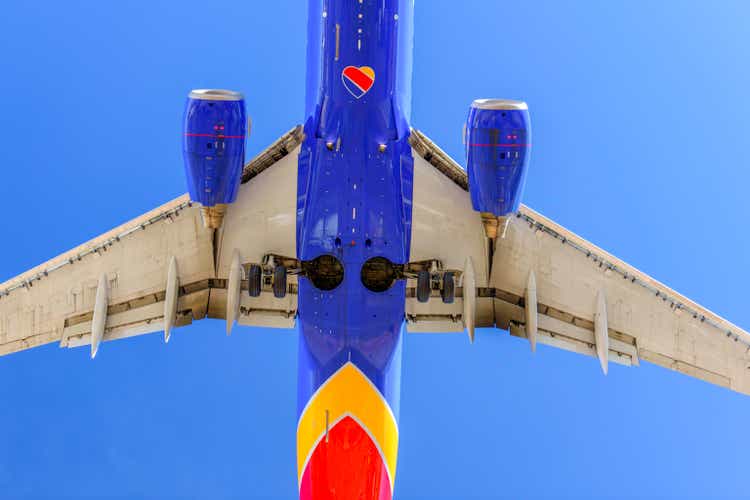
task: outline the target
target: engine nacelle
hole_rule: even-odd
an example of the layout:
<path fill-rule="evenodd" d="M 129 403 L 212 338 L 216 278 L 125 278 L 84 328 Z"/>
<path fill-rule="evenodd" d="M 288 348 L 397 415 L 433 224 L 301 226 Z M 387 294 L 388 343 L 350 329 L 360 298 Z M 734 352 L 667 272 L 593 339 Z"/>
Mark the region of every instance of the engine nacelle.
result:
<path fill-rule="evenodd" d="M 531 139 L 530 120 L 527 106 L 525 102 L 502 99 L 483 99 L 472 102 L 465 131 L 465 140 L 467 156 L 467 168 L 472 202 L 474 210 L 496 217 L 505 217 L 516 212 L 521 202 L 529 160 Z"/>
<path fill-rule="evenodd" d="M 241 93 L 225 90 L 194 90 L 188 96 L 184 118 L 184 135 L 183 150 L 185 169 L 189 193 L 192 201 L 201 204 L 204 226 L 211 228 L 221 227 L 227 205 L 235 201 L 240 183 L 245 159 L 246 115 L 244 98 Z"/>

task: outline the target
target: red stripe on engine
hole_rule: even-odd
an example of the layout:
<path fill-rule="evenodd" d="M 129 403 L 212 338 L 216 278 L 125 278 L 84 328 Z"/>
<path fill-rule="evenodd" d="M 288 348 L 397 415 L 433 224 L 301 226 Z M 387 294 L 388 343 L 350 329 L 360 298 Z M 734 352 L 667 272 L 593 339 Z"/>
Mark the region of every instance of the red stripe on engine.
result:
<path fill-rule="evenodd" d="M 470 147 L 508 147 L 512 148 L 515 147 L 520 148 L 531 147 L 531 144 L 504 144 L 500 143 L 502 144 L 469 144 Z"/>
<path fill-rule="evenodd" d="M 207 137 L 218 138 L 239 139 L 243 139 L 246 137 L 243 135 L 236 135 L 236 136 L 217 134 L 205 134 L 189 133 L 185 133 L 185 136 L 192 137 Z"/>

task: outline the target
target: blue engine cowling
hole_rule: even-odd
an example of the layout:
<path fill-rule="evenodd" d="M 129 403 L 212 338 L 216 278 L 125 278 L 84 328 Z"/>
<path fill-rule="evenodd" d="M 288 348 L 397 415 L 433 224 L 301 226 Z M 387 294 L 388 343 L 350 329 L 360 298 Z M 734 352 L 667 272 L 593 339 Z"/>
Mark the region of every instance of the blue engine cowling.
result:
<path fill-rule="evenodd" d="M 208 213 L 216 207 L 222 207 L 235 201 L 240 183 L 245 157 L 246 115 L 244 98 L 241 93 L 224 90 L 194 90 L 188 96 L 184 118 L 184 132 L 183 151 L 186 177 L 191 200 L 201 204 Z M 223 207 L 217 224 L 221 226 Z M 213 227 L 206 219 L 204 213 L 204 221 L 208 227 Z"/>
<path fill-rule="evenodd" d="M 515 213 L 518 209 L 521 202 L 530 155 L 531 135 L 529 115 L 527 106 L 524 102 L 502 99 L 482 99 L 473 102 L 469 114 L 465 131 L 465 140 L 467 156 L 467 168 L 472 202 L 474 210 L 502 217 Z"/>

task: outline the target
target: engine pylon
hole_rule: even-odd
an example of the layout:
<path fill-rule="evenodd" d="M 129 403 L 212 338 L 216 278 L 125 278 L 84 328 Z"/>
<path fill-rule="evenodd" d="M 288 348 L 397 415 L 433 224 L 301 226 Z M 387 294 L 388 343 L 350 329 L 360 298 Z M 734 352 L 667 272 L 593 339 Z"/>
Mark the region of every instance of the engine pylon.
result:
<path fill-rule="evenodd" d="M 200 209 L 202 220 L 205 228 L 210 229 L 217 229 L 221 228 L 227 209 L 227 204 L 220 204 L 210 207 L 206 207 L 202 206 Z"/>

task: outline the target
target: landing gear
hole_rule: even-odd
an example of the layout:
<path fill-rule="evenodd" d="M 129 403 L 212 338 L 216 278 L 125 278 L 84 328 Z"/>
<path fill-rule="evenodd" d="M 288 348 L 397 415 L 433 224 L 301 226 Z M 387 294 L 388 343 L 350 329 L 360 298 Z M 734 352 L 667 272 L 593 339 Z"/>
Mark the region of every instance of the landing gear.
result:
<path fill-rule="evenodd" d="M 429 260 L 410 263 L 404 267 L 404 276 L 411 279 L 416 278 L 416 297 L 419 303 L 427 303 L 430 299 L 433 290 L 439 290 L 442 302 L 446 304 L 452 304 L 455 302 L 456 290 L 456 277 L 461 275 L 461 271 L 444 269 L 442 263 L 438 260 Z"/>
<path fill-rule="evenodd" d="M 422 303 L 428 303 L 431 293 L 431 273 L 427 270 L 419 270 L 417 278 L 417 291 L 416 289 L 417 300 Z"/>
<path fill-rule="evenodd" d="M 287 292 L 287 268 L 282 265 L 278 265 L 274 267 L 273 276 L 273 291 L 274 295 L 277 299 L 281 299 L 285 297 Z"/>
<path fill-rule="evenodd" d="M 455 299 L 455 280 L 453 272 L 448 271 L 443 274 L 442 286 L 441 291 L 441 296 L 444 303 L 448 304 L 452 304 Z"/>
<path fill-rule="evenodd" d="M 253 264 L 249 266 L 247 273 L 248 279 L 248 292 L 250 297 L 259 297 L 261 293 L 262 277 L 263 272 L 261 266 Z"/>
<path fill-rule="evenodd" d="M 264 256 L 260 264 L 253 263 L 244 265 L 248 286 L 248 295 L 253 298 L 257 298 L 262 296 L 264 292 L 272 291 L 275 298 L 280 299 L 285 298 L 288 292 L 288 275 L 294 276 L 299 275 L 301 271 L 299 262 L 295 259 L 272 254 L 269 254 Z"/>

